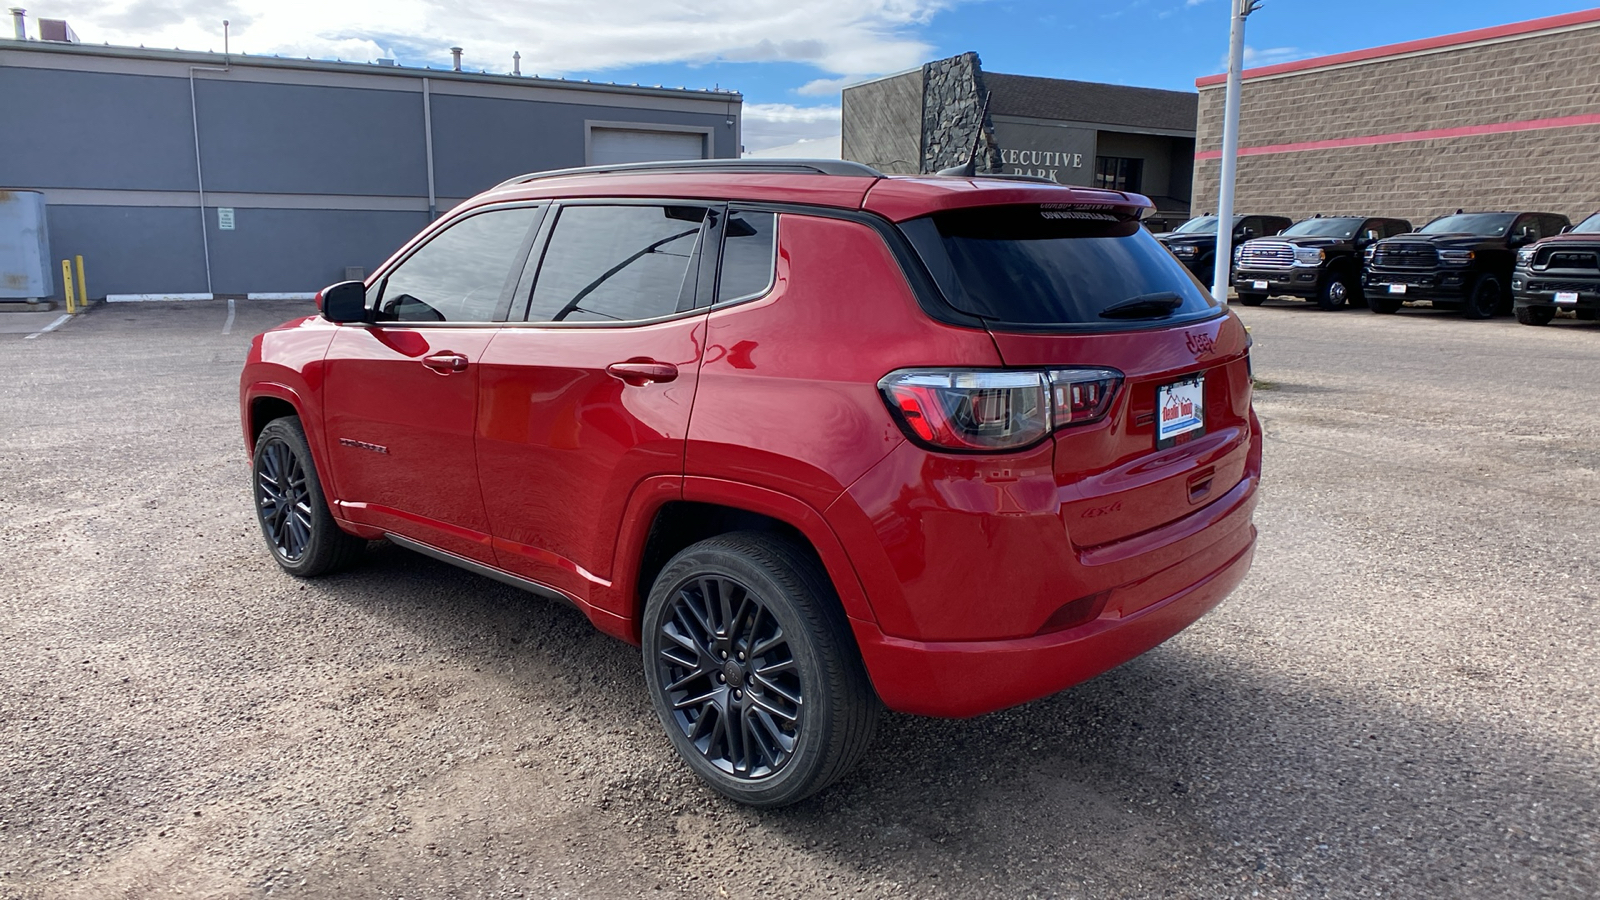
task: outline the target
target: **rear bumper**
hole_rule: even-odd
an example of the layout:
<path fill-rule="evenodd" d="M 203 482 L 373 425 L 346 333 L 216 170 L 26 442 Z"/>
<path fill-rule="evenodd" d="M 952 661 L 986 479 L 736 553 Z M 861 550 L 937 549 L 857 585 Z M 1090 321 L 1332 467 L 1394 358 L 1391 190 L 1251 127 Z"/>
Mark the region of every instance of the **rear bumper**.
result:
<path fill-rule="evenodd" d="M 1253 557 L 1256 531 L 1245 512 L 1248 537 L 1244 547 L 1222 565 L 1186 587 L 1128 615 L 1115 616 L 1108 613 L 1084 625 L 1061 632 L 1013 640 L 962 642 L 920 642 L 886 636 L 872 624 L 851 620 L 877 693 L 889 708 L 905 713 L 952 718 L 970 717 L 1052 695 L 1113 668 L 1157 646 L 1203 616 L 1225 598 L 1246 576 Z"/>

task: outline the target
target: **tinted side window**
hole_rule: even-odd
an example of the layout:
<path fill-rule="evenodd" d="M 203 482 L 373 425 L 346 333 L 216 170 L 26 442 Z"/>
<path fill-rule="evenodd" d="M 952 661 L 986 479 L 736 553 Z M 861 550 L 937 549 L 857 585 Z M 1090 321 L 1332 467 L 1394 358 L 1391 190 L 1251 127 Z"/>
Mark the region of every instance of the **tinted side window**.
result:
<path fill-rule="evenodd" d="M 708 209 L 694 206 L 571 206 L 562 208 L 540 265 L 527 317 L 527 321 L 632 321 L 666 316 L 694 307 L 699 252 Z"/>
<path fill-rule="evenodd" d="M 425 244 L 385 277 L 378 301 L 379 320 L 429 322 L 492 322 L 507 282 L 507 276 L 540 210 L 529 207 L 488 211 L 455 222 Z"/>
<path fill-rule="evenodd" d="M 758 297 L 770 290 L 775 273 L 777 216 L 773 213 L 732 210 L 725 228 L 717 302 L 722 303 Z"/>
<path fill-rule="evenodd" d="M 1571 224 L 1565 217 L 1553 215 L 1541 216 L 1541 237 L 1547 237 L 1561 233 L 1562 228 L 1566 227 Z"/>
<path fill-rule="evenodd" d="M 1382 233 L 1384 237 L 1395 236 L 1410 233 L 1414 230 L 1409 222 L 1402 220 L 1387 220 L 1385 229 Z"/>

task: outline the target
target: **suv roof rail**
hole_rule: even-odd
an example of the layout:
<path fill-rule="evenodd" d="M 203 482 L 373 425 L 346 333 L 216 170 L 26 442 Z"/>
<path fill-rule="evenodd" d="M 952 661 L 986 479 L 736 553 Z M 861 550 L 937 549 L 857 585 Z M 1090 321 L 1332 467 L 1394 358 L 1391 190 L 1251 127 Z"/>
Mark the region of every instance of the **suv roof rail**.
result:
<path fill-rule="evenodd" d="M 863 164 L 844 160 L 742 158 L 643 162 L 571 168 L 529 173 L 509 179 L 496 186 L 501 187 L 560 177 L 632 173 L 734 173 L 757 174 L 811 174 L 882 178 L 884 173 Z"/>

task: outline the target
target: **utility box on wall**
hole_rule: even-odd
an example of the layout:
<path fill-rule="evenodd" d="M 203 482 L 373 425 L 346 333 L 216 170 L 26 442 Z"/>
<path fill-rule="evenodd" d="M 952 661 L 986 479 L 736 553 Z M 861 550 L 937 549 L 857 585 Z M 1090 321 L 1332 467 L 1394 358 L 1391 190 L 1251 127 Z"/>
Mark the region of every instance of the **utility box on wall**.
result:
<path fill-rule="evenodd" d="M 46 220 L 45 196 L 40 192 L 0 190 L 0 300 L 37 301 L 54 297 L 54 286 Z"/>

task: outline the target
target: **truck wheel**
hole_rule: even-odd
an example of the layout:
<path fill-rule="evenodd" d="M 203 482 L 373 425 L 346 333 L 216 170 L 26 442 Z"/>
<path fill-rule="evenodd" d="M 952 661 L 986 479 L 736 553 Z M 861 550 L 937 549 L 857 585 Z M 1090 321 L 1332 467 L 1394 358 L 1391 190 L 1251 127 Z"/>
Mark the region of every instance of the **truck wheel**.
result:
<path fill-rule="evenodd" d="M 1495 277 L 1486 275 L 1479 279 L 1466 302 L 1461 306 L 1464 317 L 1471 319 L 1489 319 L 1499 311 L 1503 298 L 1500 283 Z"/>
<path fill-rule="evenodd" d="M 1267 298 L 1268 295 L 1256 293 L 1242 293 L 1241 291 L 1238 295 L 1239 302 L 1246 306 L 1255 307 L 1261 306 Z"/>
<path fill-rule="evenodd" d="M 276 562 L 289 574 L 299 577 L 313 577 L 345 568 L 359 557 L 368 542 L 343 531 L 330 514 L 302 425 L 295 415 L 269 421 L 257 438 L 252 467 L 253 491 L 258 521 Z"/>
<path fill-rule="evenodd" d="M 1319 308 L 1329 311 L 1341 309 L 1356 292 L 1348 275 L 1340 274 L 1329 278 L 1320 290 L 1316 301 Z"/>
<path fill-rule="evenodd" d="M 790 805 L 837 780 L 860 760 L 872 738 L 880 708 L 834 590 L 817 561 L 788 541 L 765 533 L 739 532 L 706 539 L 678 553 L 658 575 L 646 604 L 642 625 L 642 648 L 646 683 L 657 713 L 680 757 L 713 789 L 741 803 L 766 808 Z"/>
<path fill-rule="evenodd" d="M 1373 294 L 1367 296 L 1367 306 L 1372 312 L 1384 314 L 1392 314 L 1398 312 L 1403 305 L 1403 301 L 1397 298 L 1385 295 Z"/>
<path fill-rule="evenodd" d="M 1600 309 L 1579 309 L 1575 311 L 1576 319 L 1587 321 L 1593 321 L 1600 320 Z"/>
<path fill-rule="evenodd" d="M 1520 307 L 1515 310 L 1515 316 L 1518 322 L 1524 325 L 1541 326 L 1549 324 L 1554 319 L 1555 311 L 1552 307 Z"/>

